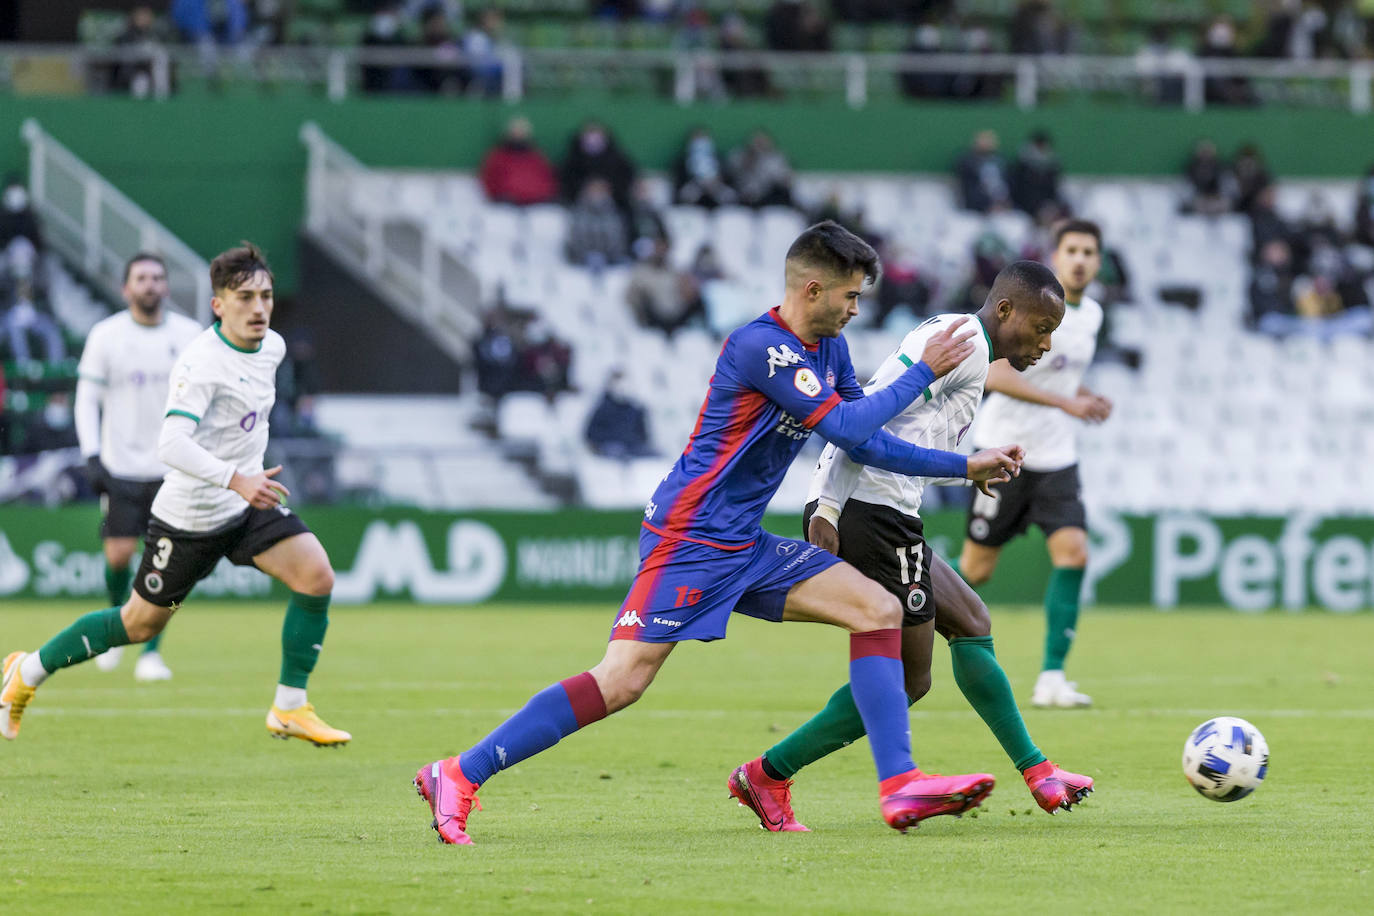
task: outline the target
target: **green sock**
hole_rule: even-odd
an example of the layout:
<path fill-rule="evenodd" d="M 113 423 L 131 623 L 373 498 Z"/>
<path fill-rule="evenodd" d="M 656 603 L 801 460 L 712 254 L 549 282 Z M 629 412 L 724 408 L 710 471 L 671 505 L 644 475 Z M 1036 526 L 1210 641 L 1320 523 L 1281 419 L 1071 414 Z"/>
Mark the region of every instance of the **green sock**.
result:
<path fill-rule="evenodd" d="M 155 653 L 159 652 L 159 647 L 165 630 L 160 632 L 144 644 L 143 650 L 143 654 Z"/>
<path fill-rule="evenodd" d="M 128 565 L 120 569 L 112 568 L 107 562 L 105 569 L 105 580 L 108 597 L 112 605 L 121 606 L 130 598 L 130 584 L 134 573 Z"/>
<path fill-rule="evenodd" d="M 862 718 L 853 699 L 850 685 L 846 684 L 834 693 L 822 710 L 763 754 L 771 767 L 785 779 L 789 779 L 802 768 L 850 744 L 867 733 Z"/>
<path fill-rule="evenodd" d="M 1016 703 L 1010 683 L 996 659 L 991 636 L 954 638 L 949 641 L 954 678 L 961 691 L 998 740 L 1016 768 L 1021 771 L 1047 759 L 1030 738 Z"/>
<path fill-rule="evenodd" d="M 304 689 L 317 660 L 328 624 L 327 612 L 331 596 L 311 596 L 293 592 L 289 601 L 282 631 L 282 663 L 279 684 Z"/>
<path fill-rule="evenodd" d="M 44 669 L 50 673 L 77 664 L 102 653 L 110 648 L 129 644 L 130 640 L 121 619 L 121 607 L 111 607 L 84 615 L 51 639 L 39 649 L 39 657 Z"/>
<path fill-rule="evenodd" d="M 1079 611 L 1080 593 L 1085 570 L 1081 568 L 1055 567 L 1051 573 L 1044 601 L 1047 626 L 1042 670 L 1062 670 L 1074 637 Z"/>

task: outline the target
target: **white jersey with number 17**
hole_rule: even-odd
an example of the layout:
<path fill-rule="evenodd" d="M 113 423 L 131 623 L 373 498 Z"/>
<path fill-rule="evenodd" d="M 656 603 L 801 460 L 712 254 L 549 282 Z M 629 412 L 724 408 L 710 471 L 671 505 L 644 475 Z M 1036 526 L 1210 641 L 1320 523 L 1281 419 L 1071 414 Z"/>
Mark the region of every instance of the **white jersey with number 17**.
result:
<path fill-rule="evenodd" d="M 980 411 L 972 433 L 972 441 L 977 449 L 1017 444 L 1025 449 L 1024 469 L 1040 472 L 1059 470 L 1077 464 L 1076 434 L 1080 421 L 1056 407 L 1031 403 L 1000 392 L 992 392 Z M 1074 397 L 1080 388 L 1084 374 L 1094 357 L 1097 337 L 1103 320 L 1103 309 L 1094 299 L 1084 297 L 1077 305 L 1066 304 L 1064 319 L 1051 337 L 1051 349 L 1022 373 L 1025 380 L 1036 387 L 1066 397 Z"/>
<path fill-rule="evenodd" d="M 268 439 L 268 417 L 275 401 L 275 375 L 286 349 L 282 337 L 271 329 L 255 350 L 244 350 L 227 341 L 217 323 L 200 334 L 186 347 L 173 370 L 165 414 L 196 421 L 191 440 L 247 477 L 262 472 Z M 171 527 L 186 531 L 205 532 L 221 527 L 249 507 L 239 494 L 220 485 L 174 469 L 168 472 L 152 506 L 152 515 Z"/>
<path fill-rule="evenodd" d="M 936 380 L 902 412 L 887 423 L 884 430 L 899 438 L 923 448 L 958 451 L 981 401 L 991 357 L 991 340 L 978 318 L 959 314 L 944 314 L 930 318 L 908 334 L 898 349 L 883 362 L 865 389 L 865 393 L 885 387 L 921 358 L 927 341 L 961 318 L 969 321 L 954 332 L 958 335 L 973 329 L 974 352 L 943 377 Z M 948 481 L 906 475 L 857 464 L 832 444 L 826 446 L 812 480 L 807 502 L 818 499 L 822 505 L 840 511 L 850 497 L 863 502 L 891 507 L 909 516 L 917 517 L 925 485 L 934 482 L 967 483 L 963 479 Z"/>

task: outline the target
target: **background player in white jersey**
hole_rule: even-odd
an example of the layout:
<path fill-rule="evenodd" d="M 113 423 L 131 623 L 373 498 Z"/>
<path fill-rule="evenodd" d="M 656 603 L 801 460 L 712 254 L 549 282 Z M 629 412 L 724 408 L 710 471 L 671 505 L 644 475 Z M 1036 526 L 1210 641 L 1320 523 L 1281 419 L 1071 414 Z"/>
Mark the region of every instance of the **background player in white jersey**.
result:
<path fill-rule="evenodd" d="M 106 563 L 105 577 L 110 604 L 121 606 L 130 595 L 131 560 L 148 525 L 152 503 L 167 468 L 156 456 L 170 374 L 179 353 L 204 329 L 195 321 L 165 306 L 168 287 L 165 262 L 156 254 L 140 252 L 126 262 L 122 294 L 128 308 L 97 323 L 89 332 L 79 365 L 74 414 L 78 439 L 91 482 L 102 503 L 101 535 Z M 146 643 L 133 673 L 138 681 L 166 680 L 173 676 L 159 652 L 161 633 Z M 124 649 L 116 646 L 96 659 L 100 670 L 114 670 Z"/>
<path fill-rule="evenodd" d="M 146 641 L 160 632 L 197 582 L 210 574 L 223 556 L 238 565 L 255 565 L 291 590 L 282 636 L 282 668 L 275 699 L 267 715 L 267 730 L 277 738 L 298 737 L 326 747 L 346 743 L 351 736 L 322 722 L 306 699 L 306 683 L 322 647 L 334 574 L 327 555 L 315 535 L 284 505 L 287 489 L 271 479 L 282 469 L 262 467 L 268 438 L 268 416 L 275 400 L 275 374 L 286 349 L 282 337 L 268 328 L 273 306 L 273 276 L 260 250 L 247 244 L 216 256 L 210 267 L 216 323 L 189 343 L 173 368 L 157 456 L 171 468 L 155 498 L 133 594 L 123 606 L 88 613 L 32 653 L 14 652 L 5 659 L 0 694 L 0 736 L 17 738 L 21 716 L 37 688 L 52 672 L 85 661 L 111 647 Z"/>
<path fill-rule="evenodd" d="M 913 704 L 929 690 L 934 632 L 948 638 L 956 683 L 996 737 L 1044 810 L 1067 809 L 1092 790 L 1092 779 L 1059 769 L 1032 742 L 1017 708 L 1011 686 L 994 655 L 988 610 L 973 590 L 926 544 L 919 512 L 924 486 L 933 481 L 859 465 L 843 453 L 827 446 L 814 476 L 804 521 L 809 541 L 840 556 L 903 601 L 902 658 L 907 696 Z M 886 431 L 921 447 L 955 448 L 968 430 L 982 399 L 990 361 L 1001 357 L 1024 369 L 1048 349 L 1064 310 L 1062 288 L 1049 269 L 1033 261 L 1017 261 L 999 274 L 977 318 L 976 351 L 885 426 Z M 790 807 L 790 778 L 804 766 L 860 738 L 865 732 L 847 684 L 835 693 L 822 711 L 760 757 L 736 769 L 729 782 L 730 793 L 759 815 L 762 826 L 773 831 L 804 830 Z M 965 316 L 940 314 L 914 329 L 880 367 L 865 391 L 885 387 L 920 353 L 926 340 Z M 977 802 L 972 789 L 979 780 L 992 781 L 988 773 L 947 779 L 929 798 L 922 817 L 960 813 Z M 1019 446 L 1003 446 L 1000 450 L 1020 455 Z"/>
<path fill-rule="evenodd" d="M 1094 356 L 1103 314 L 1101 306 L 1084 294 L 1101 266 L 1101 235 L 1096 223 L 1075 219 L 1057 225 L 1051 264 L 1065 291 L 1065 316 L 1048 357 L 1023 372 L 999 361 L 990 368 L 987 383 L 990 394 L 972 431 L 973 444 L 1014 441 L 1026 449 L 1022 475 L 998 491 L 998 500 L 978 495 L 970 506 L 966 537 L 957 569 L 975 588 L 991 579 L 1003 545 L 1035 523 L 1044 533 L 1053 568 L 1044 599 L 1047 629 L 1042 669 L 1032 693 L 1032 704 L 1042 707 L 1077 707 L 1090 705 L 1092 700 L 1064 676 L 1064 662 L 1076 633 L 1081 588 L 1088 556 L 1085 515 L 1077 466 L 1076 432 L 1079 420 L 1096 423 L 1108 418 L 1112 403 L 1082 385 L 1083 375 Z"/>

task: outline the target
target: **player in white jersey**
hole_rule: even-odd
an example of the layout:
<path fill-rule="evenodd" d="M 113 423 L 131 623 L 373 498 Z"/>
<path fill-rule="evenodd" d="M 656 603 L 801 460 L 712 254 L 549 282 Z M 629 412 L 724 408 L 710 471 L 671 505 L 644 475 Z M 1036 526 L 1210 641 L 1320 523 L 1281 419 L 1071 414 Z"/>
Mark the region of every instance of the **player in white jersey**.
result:
<path fill-rule="evenodd" d="M 84 615 L 33 653 L 13 652 L 5 659 L 0 694 L 0 736 L 17 738 L 21 716 L 38 686 L 53 672 L 91 658 L 112 647 L 146 641 L 159 633 L 196 584 L 225 557 L 238 565 L 253 565 L 283 583 L 292 592 L 283 628 L 281 677 L 266 721 L 269 734 L 281 738 L 297 737 L 325 747 L 345 744 L 352 736 L 324 723 L 307 701 L 306 683 L 322 647 L 334 574 L 324 547 L 285 503 L 287 488 L 272 479 L 282 468 L 263 469 L 269 414 L 275 400 L 275 373 L 285 351 L 281 336 L 268 329 L 273 306 L 272 274 L 260 250 L 249 244 L 221 253 L 210 265 L 215 323 L 188 344 L 173 367 L 156 454 L 170 468 L 153 504 L 142 561 L 127 603 Z"/>
<path fill-rule="evenodd" d="M 803 523 L 809 540 L 839 555 L 900 599 L 904 608 L 901 655 L 908 698 L 913 704 L 929 690 L 933 634 L 938 631 L 949 640 L 956 684 L 999 740 L 1044 811 L 1066 810 L 1092 790 L 1092 779 L 1060 769 L 1035 746 L 1025 728 L 1009 683 L 994 655 L 989 612 L 974 590 L 926 545 L 919 510 L 924 487 L 930 481 L 861 465 L 832 447 L 826 447 L 814 477 Z M 885 430 L 922 447 L 955 448 L 967 432 L 982 399 L 990 361 L 1003 357 L 1023 368 L 1047 351 L 1064 311 L 1063 290 L 1049 269 L 1033 261 L 1018 261 L 1001 271 L 976 319 L 981 329 L 974 353 L 886 425 Z M 805 830 L 790 811 L 790 779 L 804 766 L 860 738 L 865 732 L 848 684 L 833 695 L 824 710 L 758 758 L 737 769 L 730 782 L 733 795 L 737 781 L 747 786 L 746 802 L 769 830 Z M 880 367 L 865 391 L 885 387 L 921 350 L 928 338 L 966 316 L 942 315 L 929 319 L 910 333 Z M 952 778 L 928 799 L 924 817 L 960 813 L 979 802 L 978 787 L 993 780 L 987 773 Z M 1020 455 L 1020 446 L 1002 446 L 1000 451 Z"/>
<path fill-rule="evenodd" d="M 79 364 L 74 413 L 77 436 L 91 483 L 102 502 L 101 534 L 106 562 L 105 580 L 111 605 L 122 605 L 130 595 L 131 563 L 140 536 L 147 530 L 152 503 L 167 468 L 157 457 L 156 447 L 162 423 L 168 383 L 175 360 L 190 340 L 204 330 L 196 321 L 166 307 L 167 273 L 164 261 L 156 254 L 140 251 L 126 263 L 122 293 L 128 308 L 97 323 L 88 334 Z M 173 676 L 160 654 L 161 633 L 146 643 L 133 673 L 138 681 L 163 681 Z M 116 668 L 124 647 L 116 647 L 97 657 L 96 665 L 104 671 Z"/>
<path fill-rule="evenodd" d="M 1101 235 L 1096 223 L 1075 219 L 1057 225 L 1051 265 L 1066 291 L 1065 319 L 1054 337 L 1054 345 L 1046 359 L 1021 373 L 1003 363 L 993 364 L 987 380 L 990 393 L 972 433 L 973 443 L 1017 441 L 1027 450 L 1021 476 L 1000 490 L 997 501 L 978 496 L 971 504 L 959 571 L 975 588 L 991 579 L 1003 545 L 1035 523 L 1044 533 L 1053 568 L 1044 599 L 1047 627 L 1042 669 L 1031 696 L 1034 706 L 1067 708 L 1089 706 L 1092 700 L 1065 677 L 1064 662 L 1076 633 L 1081 588 L 1088 556 L 1085 515 L 1077 466 L 1076 432 L 1080 421 L 1100 423 L 1110 415 L 1112 403 L 1082 385 L 1083 374 L 1092 360 L 1103 318 L 1102 306 L 1084 294 L 1101 266 Z"/>

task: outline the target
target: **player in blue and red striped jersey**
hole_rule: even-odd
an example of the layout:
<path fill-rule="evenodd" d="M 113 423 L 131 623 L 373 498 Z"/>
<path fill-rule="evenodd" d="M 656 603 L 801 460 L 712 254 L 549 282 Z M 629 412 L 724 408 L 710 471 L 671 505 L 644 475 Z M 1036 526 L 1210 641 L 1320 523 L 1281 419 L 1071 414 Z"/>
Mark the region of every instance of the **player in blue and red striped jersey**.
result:
<path fill-rule="evenodd" d="M 997 448 L 964 455 L 917 447 L 882 430 L 882 426 L 973 351 L 972 330 L 953 325 L 930 340 L 918 362 L 884 389 L 865 396 L 855 378 L 841 330 L 858 312 L 859 295 L 879 274 L 878 258 L 871 246 L 832 221 L 807 228 L 788 250 L 783 304 L 731 334 L 725 342 L 694 431 L 682 455 L 647 504 L 640 536 L 641 565 L 618 615 L 605 655 L 594 668 L 538 692 L 522 709 L 467 751 L 422 767 L 413 782 L 430 806 L 441 842 L 469 844 L 466 823 L 478 789 L 490 776 L 552 746 L 562 738 L 638 700 L 678 641 L 722 639 L 732 611 L 768 620 L 826 622 L 850 631 L 850 686 L 870 740 L 879 778 L 881 813 L 899 831 L 915 823 L 931 795 L 957 796 L 972 807 L 990 792 L 994 779 L 985 773 L 951 778 L 923 775 L 912 762 L 901 653 L 901 604 L 890 592 L 823 549 L 761 530 L 762 513 L 812 430 L 845 449 L 857 462 L 913 475 L 1002 481 L 1019 471 L 1019 456 Z"/>

